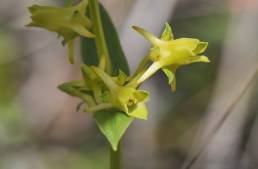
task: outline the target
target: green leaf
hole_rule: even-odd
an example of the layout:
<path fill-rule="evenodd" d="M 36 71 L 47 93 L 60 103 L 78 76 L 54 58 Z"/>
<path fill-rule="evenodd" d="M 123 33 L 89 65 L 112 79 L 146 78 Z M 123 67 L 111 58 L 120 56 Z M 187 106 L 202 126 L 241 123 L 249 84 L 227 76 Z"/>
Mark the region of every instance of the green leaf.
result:
<path fill-rule="evenodd" d="M 98 126 L 101 131 L 106 137 L 110 143 L 114 151 L 117 151 L 118 144 L 124 133 L 129 126 L 133 120 L 135 118 L 130 117 L 125 114 L 121 112 L 105 112 L 102 111 L 95 113 L 95 119 Z"/>
<path fill-rule="evenodd" d="M 135 118 L 127 116 L 125 113 L 115 111 L 111 112 L 105 111 L 99 111 L 101 112 L 96 112 L 94 117 L 98 127 L 107 139 L 111 145 L 113 150 L 116 151 L 119 143 L 126 130 L 134 119 Z M 107 12 L 101 4 L 100 9 L 102 24 L 103 24 L 105 37 L 112 65 L 113 71 L 113 75 L 119 75 L 119 70 L 123 71 L 127 75 L 129 75 L 129 69 L 127 61 L 124 53 L 121 47 L 117 32 Z M 90 39 L 81 37 L 81 42 L 82 58 L 84 63 L 88 65 L 93 65 L 98 66 L 99 62 L 95 43 L 94 39 Z M 120 72 L 121 79 L 122 76 Z"/>
<path fill-rule="evenodd" d="M 100 6 L 100 10 L 102 23 L 104 28 L 104 32 L 107 45 L 111 61 L 113 68 L 113 75 L 117 75 L 119 73 L 119 69 L 121 70 L 128 75 L 129 73 L 129 69 L 127 61 L 124 53 L 121 46 L 119 38 L 113 23 L 107 12 L 101 4 Z M 95 39 L 91 39 L 82 37 L 81 40 L 82 58 L 84 63 L 89 65 L 93 65 L 97 66 L 99 61 L 98 62 L 98 58 L 96 50 L 96 46 L 94 40 Z"/>

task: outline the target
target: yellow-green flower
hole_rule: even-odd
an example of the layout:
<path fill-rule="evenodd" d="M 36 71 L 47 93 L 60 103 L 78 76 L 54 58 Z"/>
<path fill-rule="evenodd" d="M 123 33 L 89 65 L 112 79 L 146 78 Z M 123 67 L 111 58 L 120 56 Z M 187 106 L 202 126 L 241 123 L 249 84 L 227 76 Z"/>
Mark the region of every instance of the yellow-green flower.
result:
<path fill-rule="evenodd" d="M 125 85 L 128 79 L 127 75 L 120 71 L 118 77 L 111 77 L 101 69 L 96 67 L 90 67 L 84 64 L 81 68 L 84 80 L 73 81 L 62 84 L 58 86 L 60 90 L 72 96 L 77 97 L 83 100 L 87 105 L 85 111 L 94 113 L 95 112 L 107 109 L 117 109 L 124 112 L 128 115 L 136 118 L 143 119 L 147 119 L 148 112 L 145 103 L 148 99 L 149 93 L 145 91 L 136 89 Z"/>
<path fill-rule="evenodd" d="M 83 102 L 86 102 L 87 106 L 91 107 L 92 106 L 96 106 L 96 103 L 93 96 L 88 93 L 91 90 L 85 85 L 84 81 L 80 80 L 75 80 L 70 82 L 64 83 L 58 86 L 59 89 L 64 92 L 72 96 L 77 97 L 83 100 Z"/>
<path fill-rule="evenodd" d="M 169 83 L 173 91 L 177 90 L 176 89 L 176 81 L 175 74 L 178 67 L 189 64 L 197 62 L 209 62 L 209 59 L 205 56 L 201 55 L 206 49 L 208 45 L 208 42 L 203 42 L 197 39 L 188 38 L 184 38 L 174 39 L 174 38 L 170 25 L 166 23 L 166 27 L 160 39 L 156 37 L 152 34 L 148 32 L 141 28 L 134 26 L 133 28 L 138 32 L 144 36 L 153 46 L 150 51 L 149 58 L 153 63 L 142 75 L 138 80 L 139 85 L 140 84 L 160 69 L 164 70 L 163 71 L 169 79 Z"/>
<path fill-rule="evenodd" d="M 136 118 L 143 119 L 147 119 L 147 116 L 148 112 L 145 103 L 148 100 L 149 94 L 147 91 L 139 90 L 136 89 L 125 85 L 124 86 L 119 84 L 118 81 L 110 76 L 101 69 L 96 67 L 93 67 L 94 70 L 99 77 L 104 83 L 108 89 L 110 93 L 109 102 L 112 106 L 112 107 L 122 111 L 126 113 L 128 115 Z"/>
<path fill-rule="evenodd" d="M 74 6 L 64 7 L 58 7 L 44 6 L 34 5 L 29 8 L 30 14 L 31 12 L 31 16 L 32 22 L 27 26 L 32 26 L 37 27 L 44 28 L 50 31 L 55 32 L 60 36 L 63 38 L 63 44 L 67 44 L 68 46 L 68 51 L 69 59 L 70 63 L 73 63 L 73 42 L 76 37 L 80 35 L 88 38 L 92 38 L 96 36 L 88 30 L 91 28 L 91 22 L 87 16 L 85 15 L 86 11 L 86 8 L 88 4 L 88 0 L 82 0 L 80 3 Z"/>

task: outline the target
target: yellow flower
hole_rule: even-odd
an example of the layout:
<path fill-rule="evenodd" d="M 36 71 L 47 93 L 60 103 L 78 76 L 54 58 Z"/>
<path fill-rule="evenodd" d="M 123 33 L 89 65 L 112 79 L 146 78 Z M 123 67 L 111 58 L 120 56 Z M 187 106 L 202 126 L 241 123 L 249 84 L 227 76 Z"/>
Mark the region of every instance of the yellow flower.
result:
<path fill-rule="evenodd" d="M 55 32 L 60 36 L 63 37 L 63 44 L 67 44 L 68 45 L 68 49 L 69 59 L 70 63 L 73 63 L 73 43 L 74 39 L 80 35 L 88 38 L 92 38 L 96 36 L 88 30 L 91 28 L 91 22 L 87 16 L 85 15 L 86 11 L 86 8 L 88 4 L 88 0 L 82 0 L 80 3 L 74 6 L 64 7 L 58 7 L 44 6 L 34 5 L 28 8 L 31 14 L 31 16 L 32 22 L 26 26 L 31 26 L 44 28 L 50 31 Z"/>
<path fill-rule="evenodd" d="M 114 79 L 106 73 L 101 69 L 96 67 L 93 67 L 94 70 L 99 77 L 104 83 L 108 89 L 110 93 L 109 102 L 112 106 L 112 107 L 122 111 L 126 113 L 128 115 L 136 118 L 143 119 L 147 119 L 148 112 L 145 103 L 148 99 L 150 94 L 146 91 L 142 90 L 138 90 L 134 88 L 126 86 L 127 85 L 121 85 L 115 80 L 120 78 L 119 77 Z"/>
<path fill-rule="evenodd" d="M 120 111 L 125 112 L 129 116 L 141 119 L 147 119 L 148 111 L 144 103 L 148 100 L 149 93 L 145 91 L 126 86 L 125 84 L 128 78 L 121 70 L 117 77 L 112 77 L 98 67 L 83 65 L 81 68 L 83 74 L 84 80 L 67 82 L 58 86 L 60 90 L 72 96 L 77 97 L 83 100 L 87 105 L 85 111 L 93 113 L 103 110 L 112 109 L 116 109 Z"/>
<path fill-rule="evenodd" d="M 144 36 L 153 46 L 150 51 L 149 58 L 153 63 L 142 75 L 138 80 L 138 83 L 141 83 L 147 79 L 156 72 L 162 68 L 163 71 L 169 79 L 169 83 L 173 91 L 177 90 L 176 89 L 176 82 L 175 73 L 178 67 L 189 64 L 197 62 L 209 62 L 209 59 L 205 56 L 199 54 L 203 53 L 206 49 L 209 43 L 203 42 L 197 39 L 188 38 L 184 38 L 174 39 L 174 38 L 170 25 L 166 23 L 166 27 L 160 39 L 156 37 L 152 34 L 148 32 L 141 28 L 134 26 L 133 28 L 138 32 Z"/>

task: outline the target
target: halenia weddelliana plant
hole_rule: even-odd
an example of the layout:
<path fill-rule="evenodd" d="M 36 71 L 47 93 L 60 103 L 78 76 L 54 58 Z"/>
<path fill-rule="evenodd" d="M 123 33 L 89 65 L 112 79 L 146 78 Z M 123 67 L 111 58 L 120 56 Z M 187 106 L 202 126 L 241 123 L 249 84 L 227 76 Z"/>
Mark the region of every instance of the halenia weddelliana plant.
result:
<path fill-rule="evenodd" d="M 170 25 L 166 22 L 165 29 L 160 38 L 137 26 L 133 26 L 133 29 L 142 35 L 152 46 L 148 54 L 143 58 L 135 72 L 130 76 L 126 59 L 122 50 L 113 24 L 106 11 L 100 3 L 96 0 L 81 0 L 79 4 L 74 4 L 71 0 L 67 7 L 57 7 L 33 5 L 29 9 L 32 21 L 28 26 L 39 27 L 57 33 L 58 36 L 63 38 L 62 44 L 68 46 L 68 56 L 70 64 L 74 63 L 73 44 L 75 38 L 81 37 L 82 57 L 83 63 L 81 66 L 82 79 L 64 83 L 58 86 L 59 89 L 72 96 L 80 98 L 84 104 L 82 104 L 85 112 L 89 112 L 95 120 L 97 125 L 109 142 L 111 146 L 111 169 L 117 169 L 121 168 L 120 154 L 121 150 L 120 141 L 127 128 L 134 119 L 141 119 L 146 120 L 148 117 L 148 110 L 145 104 L 148 100 L 149 96 L 149 91 L 139 89 L 140 85 L 159 71 L 163 71 L 168 78 L 168 82 L 172 90 L 176 91 L 176 70 L 181 66 L 197 62 L 209 62 L 208 58 L 201 54 L 206 50 L 208 43 L 197 39 L 187 38 L 183 38 L 175 39 L 171 29 Z"/>

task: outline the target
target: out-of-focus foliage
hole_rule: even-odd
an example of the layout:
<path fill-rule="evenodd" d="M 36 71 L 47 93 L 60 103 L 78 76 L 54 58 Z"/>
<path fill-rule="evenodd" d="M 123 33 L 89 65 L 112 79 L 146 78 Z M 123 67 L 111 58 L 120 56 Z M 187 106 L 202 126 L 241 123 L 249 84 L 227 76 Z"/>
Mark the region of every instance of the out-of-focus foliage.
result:
<path fill-rule="evenodd" d="M 17 51 L 15 42 L 11 34 L 5 29 L 0 29 L 0 90 L 0 142 L 6 145 L 23 141 L 27 140 L 27 131 L 21 107 L 20 106 L 15 99 L 16 96 L 19 89 L 20 78 L 16 63 L 12 62 L 16 55 L 17 55 Z M 10 62 L 11 64 L 7 64 Z"/>

